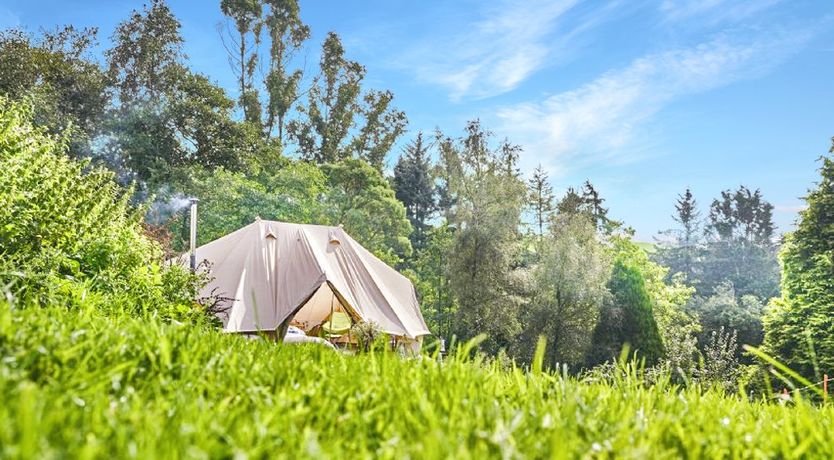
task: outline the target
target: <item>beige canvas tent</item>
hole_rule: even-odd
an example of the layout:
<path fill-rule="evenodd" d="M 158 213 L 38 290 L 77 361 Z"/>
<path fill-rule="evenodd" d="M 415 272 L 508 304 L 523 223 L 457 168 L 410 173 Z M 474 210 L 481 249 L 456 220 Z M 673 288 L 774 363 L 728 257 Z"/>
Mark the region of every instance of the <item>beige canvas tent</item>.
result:
<path fill-rule="evenodd" d="M 323 322 L 335 311 L 343 311 L 353 319 L 377 323 L 384 332 L 399 337 L 408 343 L 419 346 L 422 336 L 430 333 L 421 314 L 413 284 L 405 277 L 373 255 L 339 227 L 295 224 L 272 221 L 258 220 L 251 224 L 196 249 L 197 261 L 205 261 L 212 279 L 203 290 L 204 295 L 214 294 L 233 299 L 224 319 L 224 330 L 231 332 L 275 331 L 291 322 L 305 330 L 310 330 Z"/>

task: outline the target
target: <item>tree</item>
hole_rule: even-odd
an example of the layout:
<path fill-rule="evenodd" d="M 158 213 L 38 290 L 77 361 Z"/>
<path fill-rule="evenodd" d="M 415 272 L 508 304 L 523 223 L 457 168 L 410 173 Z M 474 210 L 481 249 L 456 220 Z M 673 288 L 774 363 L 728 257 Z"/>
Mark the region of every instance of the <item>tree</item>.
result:
<path fill-rule="evenodd" d="M 620 222 L 613 220 L 608 217 L 608 209 L 602 206 L 605 201 L 590 181 L 586 180 L 579 192 L 570 186 L 564 196 L 557 205 L 557 210 L 559 214 L 584 215 L 590 219 L 599 231 L 610 234 L 622 224 Z"/>
<path fill-rule="evenodd" d="M 121 103 L 126 106 L 140 99 L 157 103 L 170 89 L 172 81 L 167 72 L 179 65 L 184 57 L 182 46 L 184 41 L 179 31 L 180 23 L 163 0 L 151 0 L 150 7 L 144 6 L 143 11 L 134 10 L 129 19 L 119 24 L 111 39 L 115 46 L 105 52 L 111 77 L 115 80 Z"/>
<path fill-rule="evenodd" d="M 722 191 L 720 199 L 713 200 L 710 209 L 706 231 L 707 235 L 720 241 L 727 242 L 737 241 L 749 244 L 770 244 L 775 228 L 772 219 L 773 206 L 765 200 L 759 190 L 752 191 L 745 186 L 741 186 L 734 192 L 728 190 Z"/>
<path fill-rule="evenodd" d="M 348 157 L 346 142 L 351 129 L 354 125 L 361 88 L 360 84 L 366 71 L 358 62 L 347 60 L 344 56 L 344 50 L 341 39 L 331 31 L 323 44 L 320 62 L 320 75 L 315 78 L 309 93 L 307 106 L 300 108 L 302 115 L 301 120 L 294 120 L 290 125 L 290 135 L 296 140 L 300 152 L 303 158 L 320 163 L 336 162 Z"/>
<path fill-rule="evenodd" d="M 683 194 L 678 196 L 677 202 L 675 206 L 676 212 L 672 217 L 676 222 L 681 225 L 681 232 L 680 236 L 682 245 L 689 247 L 697 243 L 697 236 L 699 224 L 700 212 L 697 208 L 697 203 L 690 189 L 688 187 Z"/>
<path fill-rule="evenodd" d="M 533 211 L 534 223 L 537 228 L 540 239 L 544 236 L 545 225 L 549 222 L 554 209 L 554 198 L 553 189 L 549 181 L 547 172 L 540 165 L 534 170 L 532 178 L 528 181 L 529 197 L 529 204 Z"/>
<path fill-rule="evenodd" d="M 53 31 L 45 32 L 37 38 L 19 30 L 0 31 L 0 76 L 0 95 L 13 100 L 32 99 L 35 103 L 34 123 L 45 127 L 52 134 L 69 136 L 69 155 L 75 157 L 88 156 L 90 152 L 90 141 L 101 133 L 102 126 L 111 97 L 107 75 L 90 54 L 90 49 L 97 43 L 97 29 L 76 29 L 70 25 Z"/>
<path fill-rule="evenodd" d="M 602 205 L 605 200 L 601 198 L 598 192 L 590 182 L 591 181 L 586 180 L 582 187 L 582 198 L 588 212 L 599 229 L 602 224 L 607 220 L 608 209 L 603 207 Z"/>
<path fill-rule="evenodd" d="M 646 253 L 626 236 L 617 236 L 612 238 L 614 266 L 608 286 L 611 295 L 601 311 L 599 320 L 593 334 L 593 347 L 588 360 L 589 364 L 597 364 L 616 358 L 626 344 L 650 365 L 657 363 L 665 354 L 664 340 L 678 339 L 690 329 L 691 320 L 682 310 L 682 306 L 690 298 L 691 290 L 679 283 L 665 284 L 666 269 L 650 261 Z"/>
<path fill-rule="evenodd" d="M 220 8 L 233 24 L 234 32 L 230 26 L 224 34 L 221 29 L 221 38 L 228 35 L 230 43 L 226 46 L 231 66 L 236 75 L 239 93 L 239 104 L 244 113 L 245 120 L 259 127 L 265 140 L 273 138 L 283 146 L 285 139 L 285 128 L 287 117 L 299 98 L 299 85 L 304 73 L 299 69 L 291 69 L 291 60 L 310 37 L 310 28 L 300 19 L 300 9 L 297 0 L 222 0 Z M 262 68 L 266 69 L 262 79 L 257 78 L 256 71 Z M 260 47 L 265 44 L 269 49 L 265 54 Z M 265 100 L 261 100 L 261 93 L 266 95 Z"/>
<path fill-rule="evenodd" d="M 611 303 L 602 310 L 599 322 L 593 333 L 594 348 L 591 358 L 591 363 L 595 364 L 615 359 L 626 344 L 630 346 L 630 351 L 636 354 L 650 366 L 658 362 L 664 356 L 664 349 L 657 325 L 652 314 L 651 300 L 646 290 L 644 281 L 638 269 L 630 266 L 621 261 L 616 261 L 608 287 L 612 294 Z"/>
<path fill-rule="evenodd" d="M 560 199 L 557 205 L 557 210 L 558 214 L 567 215 L 577 215 L 583 213 L 584 203 L 582 196 L 572 187 L 569 187 L 561 200 Z"/>
<path fill-rule="evenodd" d="M 542 236 L 543 240 L 539 261 L 532 269 L 532 290 L 529 303 L 524 307 L 521 316 L 523 330 L 514 348 L 516 356 L 529 363 L 532 359 L 539 337 L 544 336 L 547 342 L 545 363 L 549 366 L 560 364 L 581 365 L 591 345 L 591 337 L 599 317 L 600 310 L 610 295 L 605 285 L 610 276 L 610 256 L 596 237 L 596 229 L 585 216 L 566 215 L 557 217 L 557 224 L 552 226 L 550 232 Z"/>
<path fill-rule="evenodd" d="M 385 155 L 403 131 L 407 121 L 403 113 L 391 107 L 393 93 L 371 91 L 363 96 L 361 84 L 365 74 L 365 68 L 358 63 L 345 58 L 343 45 L 337 34 L 330 32 L 324 42 L 320 62 L 320 73 L 314 80 L 309 92 L 307 105 L 299 108 L 300 117 L 289 124 L 290 135 L 296 142 L 302 158 L 320 163 L 336 162 L 351 157 L 362 159 L 381 171 Z"/>
<path fill-rule="evenodd" d="M 296 0 L 268 0 L 269 12 L 265 24 L 270 40 L 270 48 L 269 71 L 265 82 L 269 97 L 265 133 L 272 133 L 277 122 L 277 138 L 283 145 L 284 139 L 284 131 L 287 115 L 298 99 L 298 87 L 303 75 L 300 68 L 290 72 L 288 68 L 290 59 L 303 45 L 305 41 L 309 39 L 311 33 L 309 27 L 302 22 L 300 16 L 300 9 Z"/>
<path fill-rule="evenodd" d="M 407 146 L 394 169 L 394 176 L 392 182 L 397 199 L 403 203 L 406 209 L 406 213 L 414 230 L 411 237 L 412 245 L 416 250 L 424 247 L 427 233 L 430 227 L 429 221 L 437 209 L 437 203 L 428 146 L 424 141 L 422 133 L 418 133 L 416 138 Z"/>
<path fill-rule="evenodd" d="M 830 155 L 821 159 L 820 180 L 815 189 L 811 190 L 805 198 L 808 207 L 800 212 L 796 230 L 787 236 L 780 256 L 783 269 L 781 297 L 774 302 L 764 322 L 765 335 L 764 349 L 782 362 L 808 378 L 818 378 L 823 370 L 834 368 L 834 324 L 832 320 L 834 316 L 834 158 Z M 834 138 L 830 152 L 834 154 Z"/>
<path fill-rule="evenodd" d="M 253 160 L 255 154 L 265 155 L 269 148 L 261 143 L 257 129 L 250 124 L 233 121 L 231 116 L 234 105 L 222 89 L 210 82 L 207 77 L 192 73 L 184 67 L 174 66 L 169 73 L 170 85 L 163 100 L 158 104 L 136 101 L 131 106 L 121 110 L 109 125 L 111 136 L 110 151 L 103 153 L 111 164 L 118 162 L 134 174 L 136 179 L 145 182 L 163 183 L 170 180 L 177 167 L 191 165 L 202 165 L 210 170 L 219 167 L 231 170 L 240 170 Z"/>
<path fill-rule="evenodd" d="M 175 236 L 173 248 L 182 250 L 187 247 L 188 233 L 179 230 L 187 228 L 184 207 L 172 206 L 171 203 L 186 202 L 182 198 L 188 196 L 200 197 L 198 244 L 205 244 L 253 222 L 256 218 L 301 223 L 327 223 L 329 218 L 327 204 L 322 198 L 330 194 L 326 176 L 319 168 L 304 162 L 289 162 L 281 168 L 258 178 L 220 168 L 212 171 L 197 167 L 190 168 L 187 174 L 176 175 L 177 180 L 159 192 L 156 205 L 151 207 L 151 220 L 165 222 Z"/>
<path fill-rule="evenodd" d="M 737 341 L 743 345 L 759 346 L 762 342 L 763 336 L 762 318 L 764 310 L 764 303 L 754 295 L 737 296 L 734 288 L 731 282 L 727 281 L 717 286 L 713 295 L 706 297 L 697 296 L 693 297 L 686 307 L 687 311 L 698 319 L 701 326 L 701 330 L 697 337 L 702 350 L 709 344 L 713 335 L 723 331 L 736 334 Z M 743 358 L 741 349 L 736 349 L 736 358 Z"/>
<path fill-rule="evenodd" d="M 453 187 L 458 178 L 462 176 L 463 172 L 460 156 L 454 141 L 451 137 L 444 135 L 441 131 L 437 130 L 434 135 L 438 151 L 438 159 L 434 168 L 438 197 L 438 210 L 448 223 L 454 221 L 454 210 L 457 203 L 457 194 Z"/>
<path fill-rule="evenodd" d="M 772 219 L 773 206 L 764 199 L 760 191 L 741 186 L 736 191 L 726 190 L 721 192 L 721 196 L 712 202 L 705 227 L 706 242 L 701 264 L 697 287 L 699 295 L 708 296 L 718 285 L 726 280 L 731 282 L 739 295 L 751 294 L 765 300 L 777 295 L 779 291 L 779 271 L 776 256 L 776 246 L 773 240 L 774 226 Z"/>
<path fill-rule="evenodd" d="M 255 87 L 254 76 L 258 63 L 257 48 L 261 40 L 262 20 L 263 5 L 261 0 L 221 0 L 221 11 L 233 21 L 236 35 L 229 33 L 232 41 L 233 48 L 227 47 L 229 58 L 229 63 L 236 75 L 239 92 L 239 104 L 243 111 L 245 121 L 261 125 L 261 106 L 257 88 Z"/>
<path fill-rule="evenodd" d="M 412 228 L 406 216 L 406 208 L 396 199 L 394 190 L 380 172 L 363 161 L 356 159 L 346 159 L 340 162 L 321 165 L 321 169 L 326 175 L 331 192 L 325 199 L 327 204 L 330 223 L 337 225 L 344 225 L 344 229 L 379 258 L 392 265 L 399 265 L 404 258 L 411 255 L 412 247 L 409 238 Z"/>
<path fill-rule="evenodd" d="M 700 234 L 700 212 L 697 207 L 697 203 L 690 189 L 688 187 L 684 193 L 679 195 L 675 207 L 676 212 L 672 216 L 673 220 L 679 224 L 679 228 L 660 233 L 672 236 L 672 240 L 664 242 L 658 245 L 658 251 L 656 257 L 662 264 L 670 268 L 670 276 L 680 272 L 690 284 L 697 285 L 699 282 L 698 278 L 702 267 L 702 251 Z"/>
<path fill-rule="evenodd" d="M 462 340 L 485 332 L 489 338 L 481 345 L 487 352 L 496 353 L 500 350 L 510 350 L 521 329 L 518 315 L 525 298 L 520 295 L 517 263 L 520 250 L 519 226 L 526 195 L 526 187 L 522 180 L 514 174 L 508 174 L 501 161 L 501 149 L 489 147 L 490 134 L 475 120 L 467 125 L 464 137 L 456 142 L 444 138 L 440 143 L 444 174 L 450 196 L 454 196 L 454 204 L 447 212 L 448 221 L 456 228 L 454 245 L 448 261 L 449 286 L 457 305 L 454 330 Z"/>
<path fill-rule="evenodd" d="M 100 154 L 115 169 L 126 169 L 127 178 L 160 183 L 168 181 L 175 168 L 188 165 L 200 165 L 210 169 L 221 167 L 231 170 L 240 170 L 257 152 L 263 153 L 265 147 L 260 141 L 256 127 L 245 122 L 236 122 L 231 117 L 234 104 L 221 88 L 212 83 L 207 77 L 192 72 L 185 66 L 178 21 L 164 2 L 157 0 L 142 11 L 134 11 L 129 19 L 119 25 L 113 37 L 113 48 L 106 52 L 111 72 L 120 90 L 120 105 L 108 127 L 110 136 L 107 149 Z"/>
<path fill-rule="evenodd" d="M 449 340 L 455 332 L 453 322 L 457 307 L 449 287 L 448 263 L 454 246 L 454 233 L 452 228 L 444 224 L 436 227 L 430 227 L 427 231 L 425 243 L 422 247 L 417 249 L 413 264 L 415 276 L 414 282 L 424 317 L 434 336 Z"/>

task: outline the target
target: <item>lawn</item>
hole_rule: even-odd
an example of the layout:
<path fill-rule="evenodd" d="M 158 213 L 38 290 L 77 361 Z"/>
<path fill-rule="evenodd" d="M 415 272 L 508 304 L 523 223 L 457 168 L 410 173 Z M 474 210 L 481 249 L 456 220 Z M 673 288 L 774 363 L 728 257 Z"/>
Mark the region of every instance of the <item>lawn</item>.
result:
<path fill-rule="evenodd" d="M 470 359 L 403 359 L 390 353 L 346 357 L 315 346 L 284 347 L 223 334 L 208 326 L 167 324 L 155 319 L 103 314 L 94 309 L 50 307 L 21 309 L 0 303 L 0 458 L 106 457 L 165 458 L 271 457 L 286 458 L 486 458 L 604 458 L 612 456 L 631 458 L 826 458 L 834 454 L 834 409 L 806 403 L 752 402 L 714 390 L 682 389 L 663 382 L 650 387 L 627 375 L 627 368 L 610 381 L 581 381 L 556 374 L 508 369 Z"/>

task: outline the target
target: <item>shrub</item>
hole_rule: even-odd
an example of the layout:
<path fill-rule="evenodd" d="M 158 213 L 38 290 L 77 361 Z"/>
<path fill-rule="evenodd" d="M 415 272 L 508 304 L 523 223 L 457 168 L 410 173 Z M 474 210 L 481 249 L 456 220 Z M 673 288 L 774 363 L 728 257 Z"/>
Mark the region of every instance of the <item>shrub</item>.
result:
<path fill-rule="evenodd" d="M 133 209 L 129 202 L 131 190 L 123 190 L 114 180 L 112 173 L 84 162 L 73 161 L 65 155 L 66 144 L 63 139 L 48 136 L 45 131 L 32 125 L 30 108 L 0 98 L 0 233 L 0 283 L 13 286 L 13 292 L 27 303 L 46 304 L 54 295 L 66 302 L 90 292 L 108 296 L 112 304 L 138 312 L 151 311 L 169 317 L 180 317 L 192 314 L 196 288 L 194 276 L 179 267 L 164 267 L 160 247 L 144 234 L 141 225 L 141 210 Z"/>
<path fill-rule="evenodd" d="M 359 344 L 360 350 L 367 352 L 375 348 L 378 342 L 384 337 L 378 324 L 372 321 L 368 322 L 360 321 L 353 325 L 350 330 L 350 335 L 356 338 Z"/>

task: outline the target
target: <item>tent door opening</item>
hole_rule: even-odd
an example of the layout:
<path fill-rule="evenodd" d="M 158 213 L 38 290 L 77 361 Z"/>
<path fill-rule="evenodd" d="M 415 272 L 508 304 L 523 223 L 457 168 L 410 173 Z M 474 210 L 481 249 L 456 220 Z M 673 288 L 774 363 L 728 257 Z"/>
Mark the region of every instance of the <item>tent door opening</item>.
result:
<path fill-rule="evenodd" d="M 361 320 L 354 310 L 344 301 L 342 297 L 329 283 L 325 282 L 313 294 L 294 314 L 288 318 L 288 324 L 299 328 L 309 335 L 322 336 L 329 336 L 334 339 L 336 336 L 347 335 L 347 331 L 351 325 Z"/>

